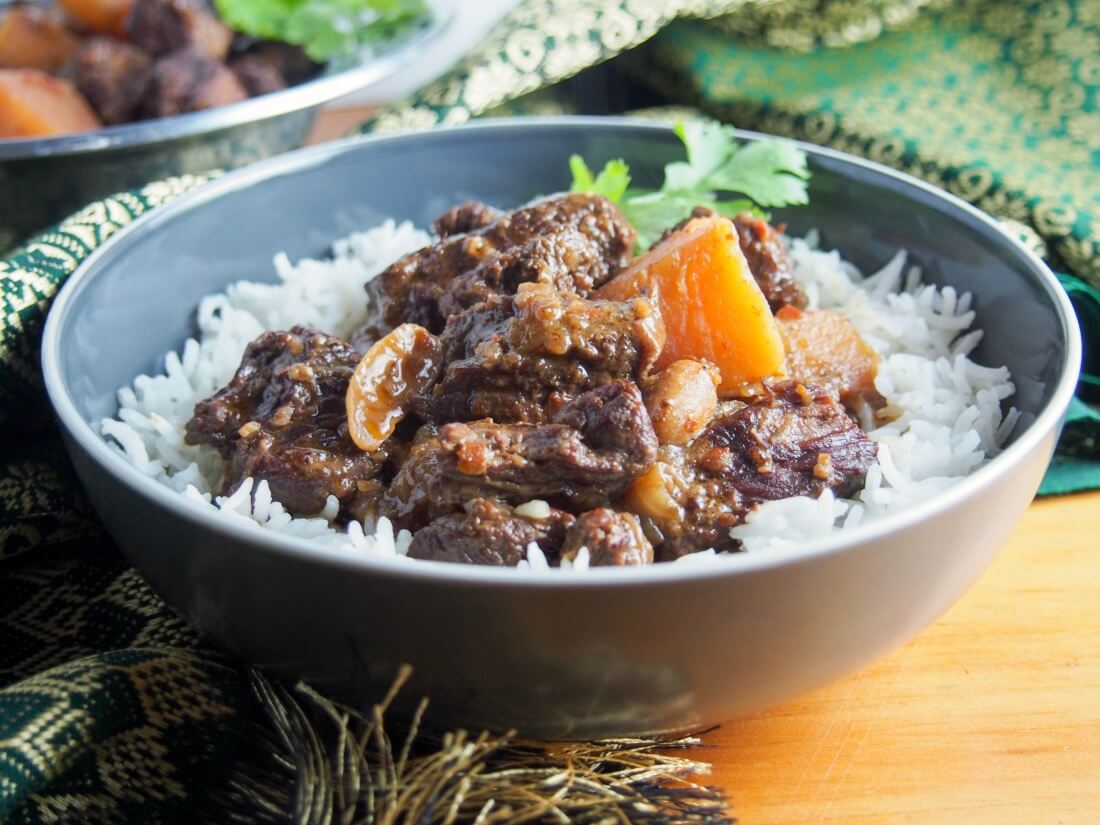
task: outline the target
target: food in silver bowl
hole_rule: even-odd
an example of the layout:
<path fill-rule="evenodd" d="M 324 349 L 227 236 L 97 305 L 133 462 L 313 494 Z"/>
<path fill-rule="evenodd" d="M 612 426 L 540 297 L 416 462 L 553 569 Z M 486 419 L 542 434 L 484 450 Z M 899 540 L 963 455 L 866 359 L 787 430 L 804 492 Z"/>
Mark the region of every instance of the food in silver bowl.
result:
<path fill-rule="evenodd" d="M 760 215 L 760 201 L 804 201 L 805 158 L 796 149 L 762 142 L 741 148 L 725 127 L 695 123 L 679 127 L 695 169 L 670 168 L 662 191 L 626 195 L 627 166 L 617 160 L 595 179 L 580 160 L 574 188 L 609 192 L 581 191 L 544 196 L 509 212 L 478 201 L 457 204 L 433 220 L 431 231 L 389 222 L 337 242 L 333 261 L 279 261 L 280 286 L 241 282 L 199 304 L 201 334 L 167 360 L 171 371 L 121 390 L 119 417 L 104 422 L 103 431 L 138 468 L 191 499 L 260 526 L 391 559 L 574 570 L 678 561 L 799 543 L 896 512 L 958 482 L 998 453 L 1019 417 L 1006 403 L 1015 389 L 1003 365 L 978 365 L 968 356 L 981 340 L 969 294 L 925 284 L 902 250 L 879 272 L 866 277 L 837 253 L 798 238 L 788 240 Z M 707 190 L 752 167 L 737 200 Z M 763 173 L 769 149 L 782 163 Z"/>
<path fill-rule="evenodd" d="M 1071 310 L 1048 270 L 978 212 L 904 176 L 823 150 L 759 141 L 689 160 L 669 129 L 621 122 L 582 119 L 491 124 L 362 142 L 287 158 L 213 185 L 113 240 L 66 288 L 50 317 L 42 356 L 49 389 L 81 475 L 113 534 L 154 586 L 204 631 L 247 659 L 363 702 L 408 661 L 441 720 L 570 737 L 684 729 L 761 707 L 851 670 L 907 639 L 954 601 L 986 564 L 1037 486 L 1073 387 L 1081 351 Z M 772 145 L 807 153 L 808 200 L 752 217 L 712 173 L 741 151 L 756 159 Z M 571 153 L 601 162 L 622 155 L 634 181 L 572 169 L 576 192 L 528 201 L 566 186 Z M 188 249 L 154 293 L 132 273 Z M 246 229 L 222 230 L 227 214 L 256 214 Z M 100 334 L 105 325 L 132 330 L 125 347 Z M 296 204 L 293 216 L 258 208 L 274 201 Z M 284 248 L 274 281 L 263 259 Z M 804 178 L 787 162 L 791 187 Z"/>
<path fill-rule="evenodd" d="M 302 144 L 319 105 L 366 88 L 405 67 L 447 22 L 437 14 L 433 20 L 421 0 L 382 4 L 390 12 L 371 15 L 373 0 L 364 4 L 362 19 L 353 21 L 318 23 L 308 0 L 276 7 L 251 0 L 219 0 L 216 10 L 199 0 L 59 0 L 59 7 L 16 3 L 0 12 L 0 183 L 0 250 L 103 196 L 173 175 L 231 168 Z"/>

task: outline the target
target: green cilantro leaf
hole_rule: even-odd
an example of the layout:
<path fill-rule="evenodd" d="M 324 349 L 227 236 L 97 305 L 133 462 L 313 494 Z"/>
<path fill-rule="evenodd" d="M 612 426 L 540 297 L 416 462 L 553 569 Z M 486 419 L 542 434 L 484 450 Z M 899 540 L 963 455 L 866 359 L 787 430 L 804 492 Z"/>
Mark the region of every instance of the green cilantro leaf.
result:
<path fill-rule="evenodd" d="M 628 189 L 630 178 L 628 166 L 621 160 L 609 161 L 596 177 L 578 154 L 569 159 L 573 179 L 571 190 L 601 194 L 617 202 L 638 232 L 638 247 L 644 250 L 656 242 L 665 230 L 687 217 L 696 206 L 704 206 L 731 217 L 746 211 L 761 217 L 768 216 L 758 208 L 805 204 L 808 200 L 807 185 L 809 174 L 805 153 L 793 145 L 776 141 L 758 141 L 741 146 L 731 127 L 714 122 L 690 121 L 676 123 L 675 132 L 686 148 L 687 160 L 666 164 L 663 186 L 655 191 Z"/>
<path fill-rule="evenodd" d="M 638 233 L 637 245 L 639 250 L 647 249 L 659 240 L 661 234 L 687 216 L 695 206 L 700 205 L 699 199 L 688 195 L 669 194 L 658 192 L 640 193 L 626 199 L 620 204 L 626 216 Z"/>
<path fill-rule="evenodd" d="M 757 203 L 763 206 L 774 207 L 786 205 L 800 205 L 808 202 L 806 184 L 809 174 L 805 153 L 793 145 L 780 142 L 769 141 L 752 143 L 740 149 L 720 168 L 709 179 L 718 190 L 746 193 Z"/>
<path fill-rule="evenodd" d="M 570 189 L 571 192 L 595 193 L 595 181 L 591 171 L 587 164 L 581 156 L 577 154 L 571 154 L 569 161 L 569 165 L 573 180 Z"/>
<path fill-rule="evenodd" d="M 232 28 L 241 33 L 262 38 L 278 40 L 302 47 L 312 60 L 320 62 L 351 56 L 367 45 L 390 39 L 427 18 L 430 14 L 425 0 L 213 0 L 219 15 Z"/>
<path fill-rule="evenodd" d="M 688 158 L 687 162 L 679 162 L 666 165 L 664 191 L 684 191 L 697 190 L 704 186 L 708 178 L 727 163 L 737 146 L 732 128 L 715 122 L 697 120 L 676 123 L 674 130 L 685 146 Z"/>
<path fill-rule="evenodd" d="M 215 0 L 215 7 L 222 20 L 234 30 L 260 38 L 278 39 L 282 32 L 284 22 L 291 12 L 295 4 L 294 0 Z"/>
<path fill-rule="evenodd" d="M 573 176 L 573 181 L 570 191 L 577 192 L 586 192 L 601 195 L 615 202 L 619 202 L 627 190 L 630 180 L 629 168 L 623 159 L 615 159 L 607 162 L 598 175 L 593 178 L 591 171 L 581 156 L 575 154 L 570 157 L 570 169 Z"/>

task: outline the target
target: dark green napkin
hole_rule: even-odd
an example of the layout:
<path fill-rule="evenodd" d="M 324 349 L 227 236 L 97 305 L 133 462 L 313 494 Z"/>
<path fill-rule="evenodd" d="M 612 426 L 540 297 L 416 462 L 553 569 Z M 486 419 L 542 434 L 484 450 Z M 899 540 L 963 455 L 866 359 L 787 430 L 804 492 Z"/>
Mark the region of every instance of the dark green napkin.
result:
<path fill-rule="evenodd" d="M 1039 495 L 1049 495 L 1069 493 L 1100 487 L 1100 461 L 1096 458 L 1100 452 L 1100 411 L 1078 397 L 1073 399 L 1067 414 L 1065 426 L 1055 455 L 1040 487 Z M 1060 279 L 1075 307 L 1087 342 L 1084 367 L 1080 388 L 1080 396 L 1097 397 L 1100 393 L 1100 349 L 1095 342 L 1100 342 L 1100 291 L 1075 276 L 1060 275 Z"/>

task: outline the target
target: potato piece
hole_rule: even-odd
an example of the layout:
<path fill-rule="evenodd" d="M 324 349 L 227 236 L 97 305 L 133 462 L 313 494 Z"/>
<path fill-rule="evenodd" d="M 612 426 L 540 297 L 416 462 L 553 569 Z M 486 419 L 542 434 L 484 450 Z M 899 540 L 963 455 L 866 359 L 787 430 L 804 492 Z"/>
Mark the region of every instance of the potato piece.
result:
<path fill-rule="evenodd" d="M 58 4 L 76 21 L 89 31 L 125 39 L 125 23 L 135 0 L 58 0 Z"/>
<path fill-rule="evenodd" d="M 867 403 L 873 408 L 881 407 L 884 401 L 874 386 L 878 363 L 878 355 L 862 338 L 850 321 L 838 312 L 827 310 L 802 312 L 791 307 L 786 307 L 778 313 L 779 329 L 785 343 L 787 370 L 792 377 L 803 383 L 818 387 L 834 394 L 850 409 L 858 409 Z"/>
<path fill-rule="evenodd" d="M 40 71 L 27 69 L 0 70 L 0 138 L 22 138 L 51 136 L 100 128 L 100 122 L 86 101 L 71 84 Z"/>
<path fill-rule="evenodd" d="M 60 15 L 38 7 L 30 6 L 15 6 L 8 9 L 0 22 L 0 67 L 34 69 L 53 73 L 63 66 L 75 52 L 79 44 L 78 38 L 68 29 Z"/>
<path fill-rule="evenodd" d="M 697 360 L 685 359 L 671 364 L 651 381 L 644 392 L 647 409 L 660 445 L 671 444 L 681 446 L 689 443 L 704 429 L 714 416 L 717 409 L 718 400 L 716 387 L 721 382 L 721 375 L 714 366 Z"/>
<path fill-rule="evenodd" d="M 359 448 L 368 452 L 378 449 L 391 434 L 407 412 L 408 406 L 415 396 L 427 390 L 437 381 L 442 367 L 442 348 L 439 340 L 426 329 L 416 324 L 402 324 L 373 344 L 357 365 L 348 386 L 346 397 L 346 408 L 349 436 Z"/>
<path fill-rule="evenodd" d="M 717 216 L 694 219 L 639 258 L 597 292 L 597 297 L 619 301 L 645 294 L 659 306 L 669 339 L 656 366 L 657 370 L 683 358 L 706 359 L 717 366 L 722 376 L 721 389 L 727 394 L 771 376 L 784 374 L 784 346 L 766 299 L 748 267 L 731 221 Z"/>

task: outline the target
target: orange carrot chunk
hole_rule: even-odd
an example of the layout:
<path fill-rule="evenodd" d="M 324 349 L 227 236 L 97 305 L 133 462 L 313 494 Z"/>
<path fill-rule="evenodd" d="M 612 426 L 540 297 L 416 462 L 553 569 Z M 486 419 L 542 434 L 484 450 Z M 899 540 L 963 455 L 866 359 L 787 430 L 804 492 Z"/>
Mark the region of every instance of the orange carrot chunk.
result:
<path fill-rule="evenodd" d="M 0 138 L 19 138 L 51 136 L 100 128 L 101 123 L 86 101 L 71 84 L 40 71 L 27 69 L 0 70 Z"/>
<path fill-rule="evenodd" d="M 76 21 L 92 32 L 122 39 L 126 39 L 125 23 L 135 0 L 58 0 L 59 5 Z"/>
<path fill-rule="evenodd" d="M 60 15 L 52 11 L 32 6 L 14 6 L 9 8 L 0 21 L 0 67 L 36 69 L 49 72 L 57 71 L 72 57 L 78 46 L 78 39 L 65 25 Z"/>
<path fill-rule="evenodd" d="M 747 264 L 731 221 L 720 217 L 706 217 L 693 220 L 638 259 L 598 291 L 598 298 L 624 300 L 644 294 L 658 305 L 667 330 L 667 342 L 656 365 L 657 370 L 684 358 L 704 359 L 716 365 L 721 373 L 720 391 L 728 396 L 765 378 L 784 374 L 784 344 L 767 302 Z"/>

